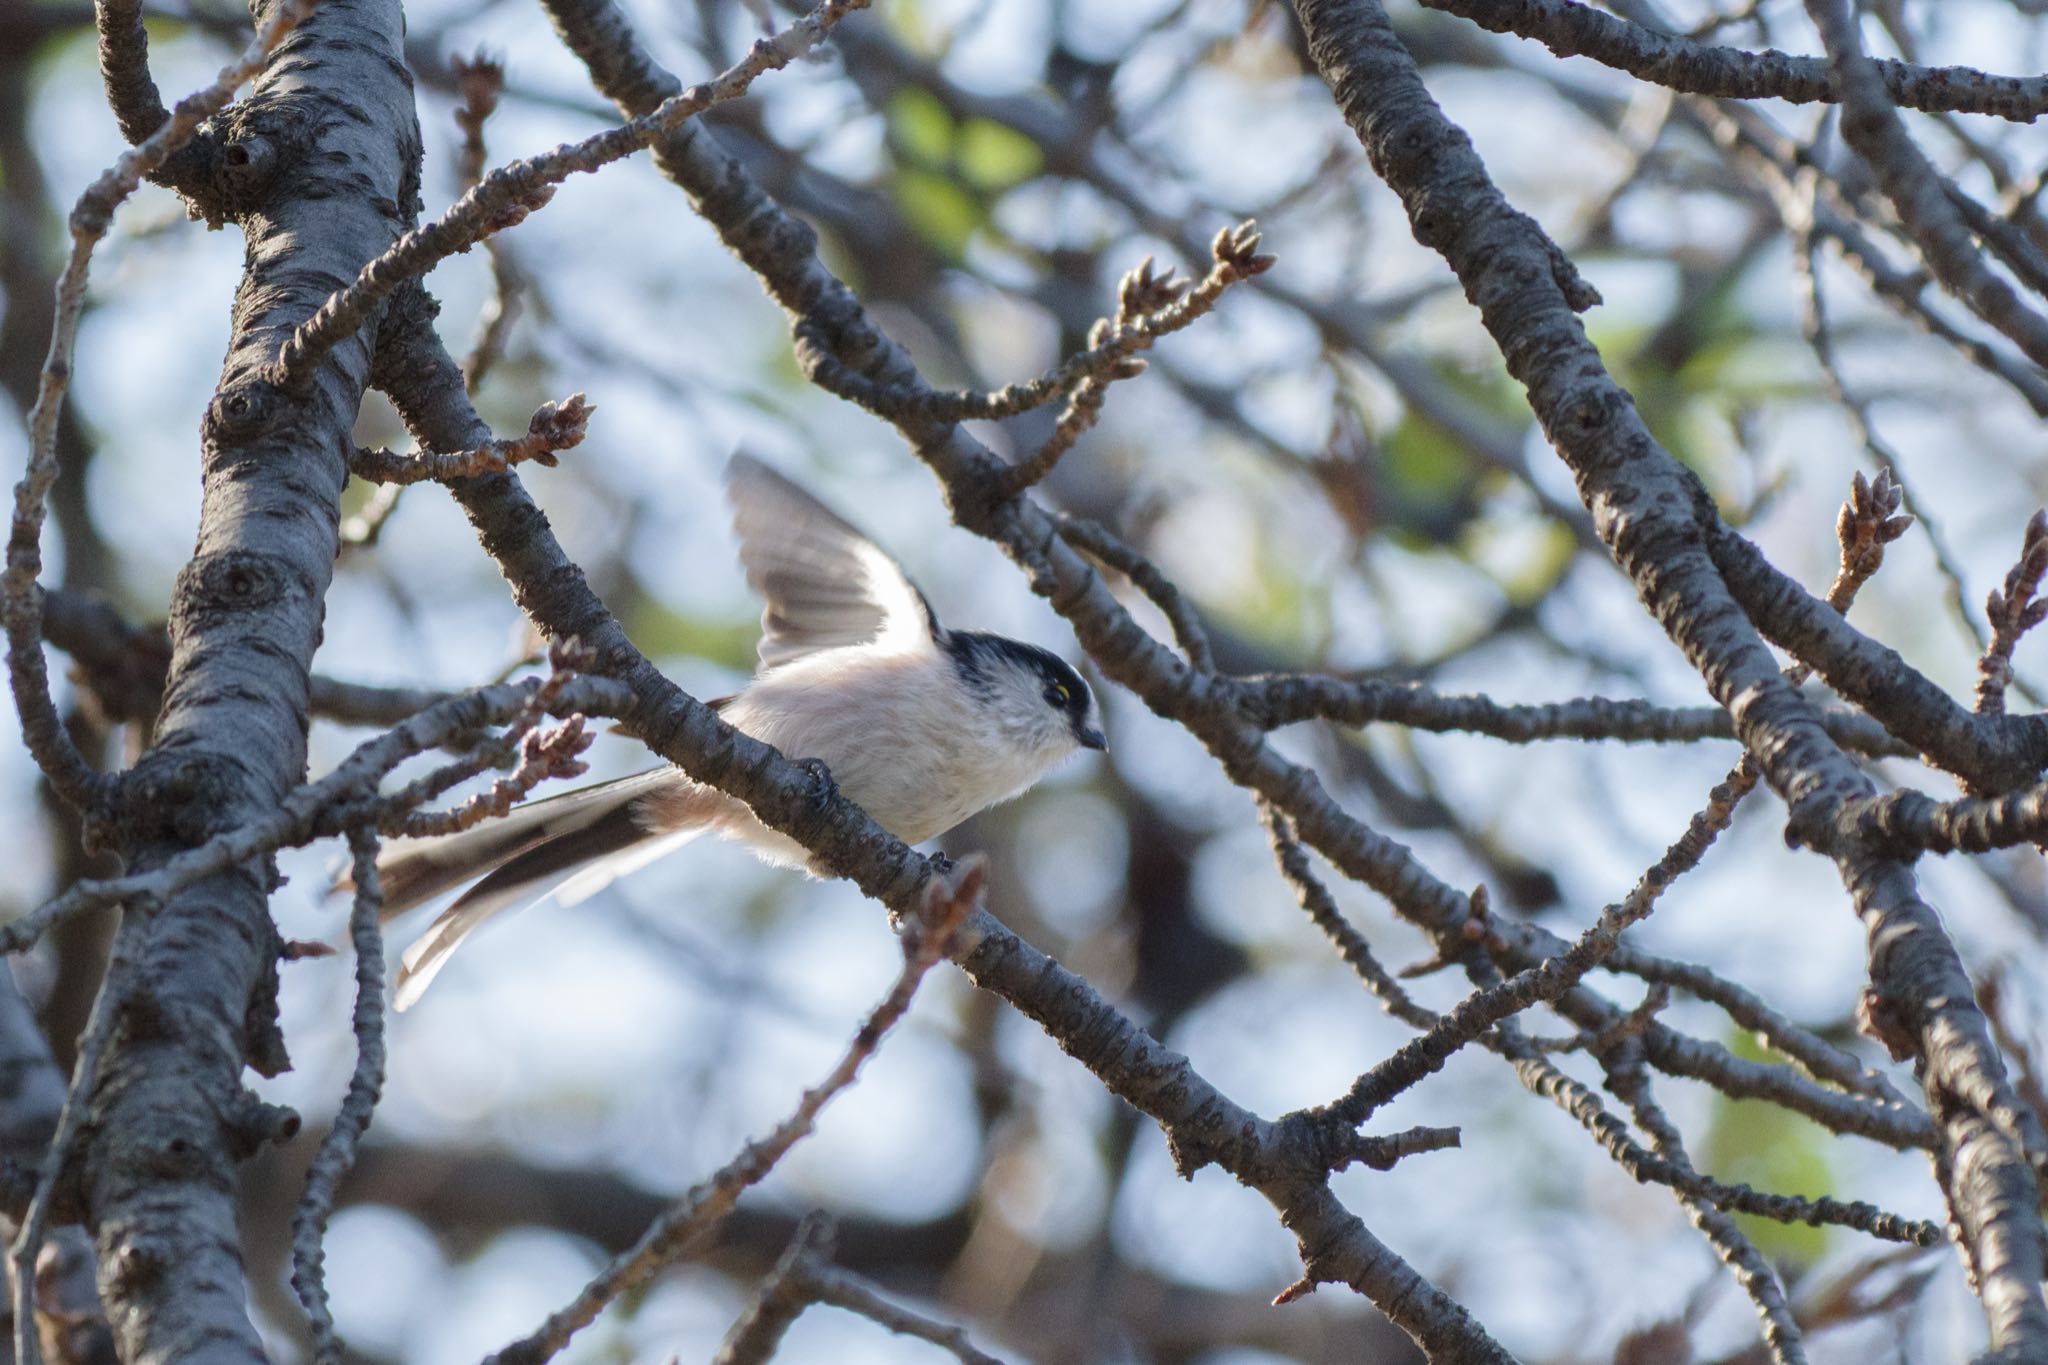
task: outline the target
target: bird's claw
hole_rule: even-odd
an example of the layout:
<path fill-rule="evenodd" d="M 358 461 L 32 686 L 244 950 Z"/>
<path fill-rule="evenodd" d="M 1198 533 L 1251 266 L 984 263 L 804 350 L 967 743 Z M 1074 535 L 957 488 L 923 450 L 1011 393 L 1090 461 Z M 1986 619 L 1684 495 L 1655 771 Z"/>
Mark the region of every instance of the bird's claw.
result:
<path fill-rule="evenodd" d="M 811 779 L 814 801 L 821 807 L 830 805 L 839 795 L 838 785 L 824 761 L 816 758 L 806 758 L 798 761 L 798 766 L 804 769 Z"/>
<path fill-rule="evenodd" d="M 950 877 L 954 872 L 959 864 L 942 852 L 935 852 L 929 855 L 929 863 L 934 873 L 941 878 Z"/>

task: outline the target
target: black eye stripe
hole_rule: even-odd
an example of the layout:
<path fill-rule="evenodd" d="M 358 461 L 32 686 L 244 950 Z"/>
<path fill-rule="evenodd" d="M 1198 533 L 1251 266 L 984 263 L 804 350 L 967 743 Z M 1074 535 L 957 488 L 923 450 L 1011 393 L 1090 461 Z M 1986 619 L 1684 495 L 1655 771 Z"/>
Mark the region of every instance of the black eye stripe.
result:
<path fill-rule="evenodd" d="M 946 648 L 963 683 L 972 691 L 984 697 L 993 696 L 995 665 L 1000 662 L 1035 672 L 1042 682 L 1042 697 L 1053 708 L 1085 714 L 1090 704 L 1091 693 L 1085 681 L 1070 665 L 1048 650 L 984 632 L 956 631 L 948 633 Z"/>

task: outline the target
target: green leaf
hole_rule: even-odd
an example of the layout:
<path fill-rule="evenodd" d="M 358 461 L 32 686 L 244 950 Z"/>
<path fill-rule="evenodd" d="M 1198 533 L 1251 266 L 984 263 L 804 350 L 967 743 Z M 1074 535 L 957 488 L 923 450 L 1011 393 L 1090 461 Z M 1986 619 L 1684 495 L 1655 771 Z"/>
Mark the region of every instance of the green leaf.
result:
<path fill-rule="evenodd" d="M 958 162 L 960 172 L 969 183 L 986 191 L 1002 191 L 1036 177 L 1043 168 L 1043 156 L 1037 144 L 1019 132 L 989 120 L 976 118 L 966 122 L 959 131 Z"/>
<path fill-rule="evenodd" d="M 754 621 L 733 622 L 701 619 L 683 615 L 652 599 L 644 599 L 628 607 L 626 625 L 628 635 L 652 658 L 689 657 L 727 665 L 742 672 L 751 670 L 754 662 L 754 644 L 759 632 Z"/>
<path fill-rule="evenodd" d="M 1381 439 L 1384 531 L 1411 549 L 1422 550 L 1433 546 L 1454 545 L 1480 509 L 1478 493 L 1485 474 L 1469 450 L 1434 424 L 1411 416 L 1403 419 Z"/>
<path fill-rule="evenodd" d="M 1708 1131 L 1699 1146 L 1698 1160 L 1701 1171 L 1724 1183 L 1744 1183 L 1760 1191 L 1817 1198 L 1836 1194 L 1836 1178 L 1828 1157 L 1834 1139 L 1824 1128 L 1803 1116 L 1762 1100 L 1731 1100 L 1717 1094 Z M 1768 1257 L 1811 1265 L 1827 1246 L 1827 1230 L 1802 1224 L 1788 1224 L 1752 1215 L 1735 1215 L 1743 1231 Z M 1750 1060 L 1780 1062 L 1786 1060 L 1755 1041 L 1750 1034 L 1738 1034 L 1727 1041 L 1731 1051 Z"/>
<path fill-rule="evenodd" d="M 889 97 L 886 108 L 886 118 L 891 139 L 908 160 L 934 170 L 948 168 L 953 159 L 957 133 L 951 116 L 934 95 L 920 88 L 906 88 Z"/>
<path fill-rule="evenodd" d="M 1525 607 L 1540 601 L 1577 560 L 1578 542 L 1570 530 L 1561 525 L 1550 525 L 1535 552 L 1509 570 L 1496 574 L 1496 580 L 1510 602 L 1517 606 Z"/>
<path fill-rule="evenodd" d="M 906 219 L 919 234 L 950 259 L 962 258 L 970 237 L 986 222 L 983 205 L 945 176 L 903 168 L 893 181 L 894 194 Z"/>

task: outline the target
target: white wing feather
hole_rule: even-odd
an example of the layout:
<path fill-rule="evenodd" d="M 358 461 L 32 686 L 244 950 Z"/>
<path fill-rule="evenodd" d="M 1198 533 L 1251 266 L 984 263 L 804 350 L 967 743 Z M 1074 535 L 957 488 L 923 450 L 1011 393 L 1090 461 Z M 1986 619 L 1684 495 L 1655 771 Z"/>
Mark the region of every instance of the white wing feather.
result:
<path fill-rule="evenodd" d="M 871 642 L 891 650 L 927 649 L 942 633 L 922 593 L 888 554 L 818 501 L 760 461 L 739 453 L 729 463 L 726 477 L 746 580 L 766 600 L 758 657 L 764 671 L 817 651 Z"/>

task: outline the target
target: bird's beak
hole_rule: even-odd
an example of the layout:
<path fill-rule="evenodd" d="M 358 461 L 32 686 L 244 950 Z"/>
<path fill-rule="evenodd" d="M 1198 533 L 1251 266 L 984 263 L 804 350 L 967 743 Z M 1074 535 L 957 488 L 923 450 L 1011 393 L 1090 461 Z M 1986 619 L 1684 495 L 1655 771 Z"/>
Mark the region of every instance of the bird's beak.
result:
<path fill-rule="evenodd" d="M 1107 747 L 1106 737 L 1099 729 L 1084 727 L 1077 732 L 1077 739 L 1081 746 L 1095 751 L 1106 751 Z"/>

